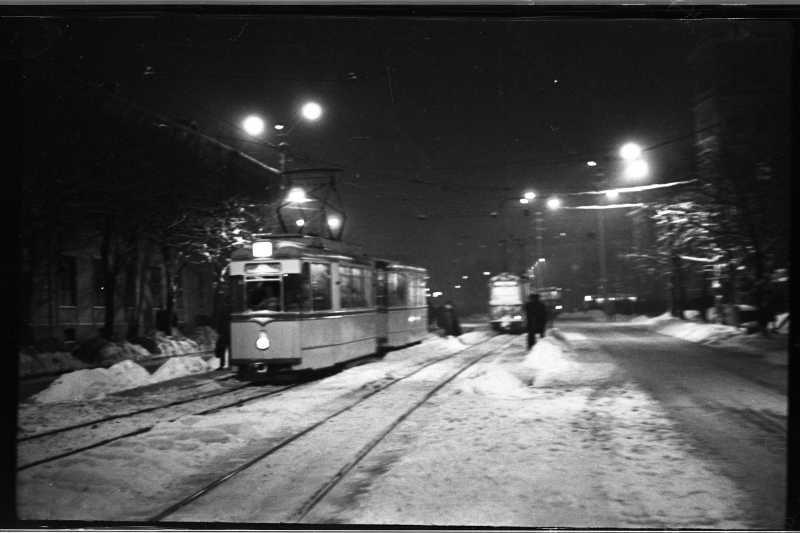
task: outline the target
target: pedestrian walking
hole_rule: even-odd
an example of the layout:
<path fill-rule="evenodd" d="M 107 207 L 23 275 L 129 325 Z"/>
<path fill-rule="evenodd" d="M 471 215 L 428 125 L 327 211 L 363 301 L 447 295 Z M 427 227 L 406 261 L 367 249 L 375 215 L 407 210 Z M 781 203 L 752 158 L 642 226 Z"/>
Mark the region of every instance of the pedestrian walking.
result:
<path fill-rule="evenodd" d="M 525 306 L 528 339 L 527 337 L 528 350 L 535 345 L 537 332 L 541 337 L 544 337 L 547 320 L 547 308 L 540 300 L 539 294 L 531 294 L 528 301 Z"/>
<path fill-rule="evenodd" d="M 443 331 L 444 336 L 460 336 L 462 332 L 453 304 L 449 301 L 440 308 L 439 317 L 439 326 Z"/>
<path fill-rule="evenodd" d="M 439 309 L 430 296 L 427 300 L 428 320 L 428 331 L 433 331 L 436 329 Z"/>
<path fill-rule="evenodd" d="M 217 312 L 217 320 L 216 324 L 218 336 L 215 348 L 215 354 L 220 362 L 220 369 L 228 368 L 229 364 L 228 357 L 226 357 L 229 353 L 230 341 L 231 313 L 232 309 L 230 304 L 229 297 L 223 297 L 220 303 L 220 307 Z"/>

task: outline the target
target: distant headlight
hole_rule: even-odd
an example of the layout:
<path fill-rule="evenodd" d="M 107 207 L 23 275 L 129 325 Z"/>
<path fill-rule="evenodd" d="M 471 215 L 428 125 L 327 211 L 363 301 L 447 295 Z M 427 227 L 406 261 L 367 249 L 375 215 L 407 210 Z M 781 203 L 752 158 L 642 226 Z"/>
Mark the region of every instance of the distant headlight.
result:
<path fill-rule="evenodd" d="M 515 317 L 514 315 L 514 320 L 521 320 L 522 316 L 521 318 L 521 315 L 516 315 Z"/>
<path fill-rule="evenodd" d="M 267 350 L 270 346 L 270 342 L 265 331 L 261 331 L 259 337 L 256 342 L 256 347 L 261 350 Z"/>
<path fill-rule="evenodd" d="M 556 307 L 555 305 L 555 309 L 562 309 L 562 306 L 561 305 L 557 305 Z"/>

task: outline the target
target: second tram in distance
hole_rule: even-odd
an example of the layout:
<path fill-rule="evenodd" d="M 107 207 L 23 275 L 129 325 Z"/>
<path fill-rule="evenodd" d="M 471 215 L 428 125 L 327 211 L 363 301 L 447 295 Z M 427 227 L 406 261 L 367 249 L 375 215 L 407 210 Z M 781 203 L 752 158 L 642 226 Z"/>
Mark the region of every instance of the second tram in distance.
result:
<path fill-rule="evenodd" d="M 527 322 L 525 310 L 525 306 L 530 294 L 539 294 L 548 311 L 547 323 L 548 327 L 552 327 L 553 321 L 562 310 L 561 289 L 556 287 L 534 288 L 531 281 L 527 276 L 508 273 L 501 273 L 489 278 L 489 320 L 493 330 L 508 332 L 521 332 L 525 330 Z"/>
<path fill-rule="evenodd" d="M 526 326 L 525 304 L 530 293 L 531 282 L 527 277 L 508 273 L 500 273 L 490 278 L 488 282 L 489 288 L 489 318 L 492 330 L 508 332 L 520 332 L 525 330 Z"/>
<path fill-rule="evenodd" d="M 305 370 L 332 367 L 385 350 L 419 342 L 427 336 L 427 308 L 425 299 L 426 271 L 421 268 L 367 256 L 359 248 L 339 241 L 300 235 L 275 235 L 257 240 L 233 252 L 229 271 L 233 310 L 231 315 L 230 364 L 237 367 L 241 376 L 252 378 L 285 370 Z"/>

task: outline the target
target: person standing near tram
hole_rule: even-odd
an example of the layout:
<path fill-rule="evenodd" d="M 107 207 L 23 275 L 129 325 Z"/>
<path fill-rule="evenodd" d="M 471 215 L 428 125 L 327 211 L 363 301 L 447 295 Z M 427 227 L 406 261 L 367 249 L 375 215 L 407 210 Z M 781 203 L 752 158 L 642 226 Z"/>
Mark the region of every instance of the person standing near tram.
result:
<path fill-rule="evenodd" d="M 547 307 L 540 300 L 539 294 L 529 294 L 529 301 L 525 304 L 526 320 L 526 324 L 528 339 L 527 338 L 528 349 L 535 345 L 536 341 L 536 334 L 539 333 L 540 337 L 544 337 L 548 314 Z"/>

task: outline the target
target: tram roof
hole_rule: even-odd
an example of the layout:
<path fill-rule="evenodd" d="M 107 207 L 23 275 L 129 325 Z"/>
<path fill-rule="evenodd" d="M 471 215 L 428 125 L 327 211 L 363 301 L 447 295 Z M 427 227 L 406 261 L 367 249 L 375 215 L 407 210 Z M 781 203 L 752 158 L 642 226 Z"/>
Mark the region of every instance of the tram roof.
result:
<path fill-rule="evenodd" d="M 293 249 L 302 254 L 314 255 L 319 256 L 336 254 L 363 261 L 371 261 L 360 246 L 320 237 L 297 234 L 276 234 L 261 236 L 254 239 L 233 252 L 230 260 L 250 260 L 255 259 L 252 252 L 253 243 L 262 242 L 272 242 L 276 251 L 281 250 L 287 251 Z"/>

